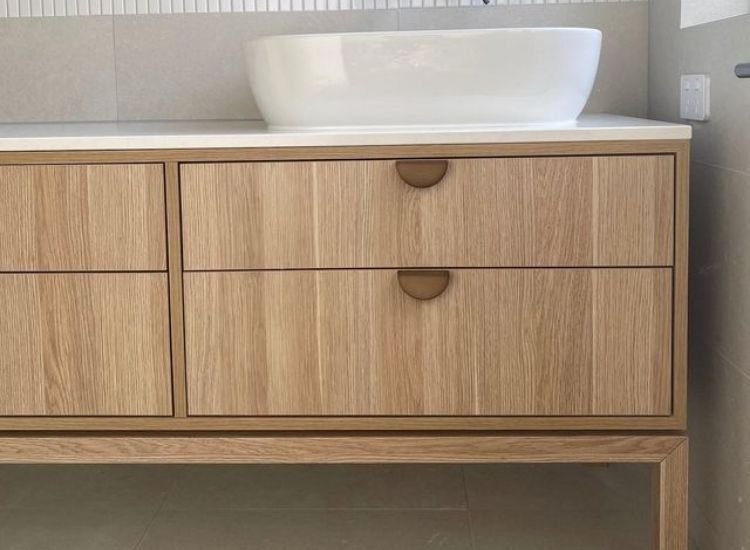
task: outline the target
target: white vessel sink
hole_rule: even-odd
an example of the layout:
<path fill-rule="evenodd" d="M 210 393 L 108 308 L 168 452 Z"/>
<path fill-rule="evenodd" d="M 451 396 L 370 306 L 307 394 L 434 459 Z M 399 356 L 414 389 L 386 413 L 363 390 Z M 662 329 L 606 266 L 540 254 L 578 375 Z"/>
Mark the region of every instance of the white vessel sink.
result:
<path fill-rule="evenodd" d="M 356 33 L 272 36 L 253 40 L 246 47 L 250 83 L 258 105 L 269 127 L 283 130 L 421 126 L 491 126 L 509 124 L 573 122 L 583 110 L 591 92 L 597 72 L 601 45 L 601 32 L 593 29 L 567 28 L 517 28 L 508 29 Z"/>

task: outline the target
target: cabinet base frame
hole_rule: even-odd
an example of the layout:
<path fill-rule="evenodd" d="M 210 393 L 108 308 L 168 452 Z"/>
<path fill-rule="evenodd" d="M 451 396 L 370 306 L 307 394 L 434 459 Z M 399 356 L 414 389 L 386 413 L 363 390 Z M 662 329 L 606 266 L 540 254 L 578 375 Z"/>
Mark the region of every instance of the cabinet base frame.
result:
<path fill-rule="evenodd" d="M 641 463 L 650 464 L 653 470 L 653 550 L 687 550 L 687 529 L 688 439 L 681 435 L 455 435 L 421 434 L 410 435 L 356 434 L 338 435 L 264 434 L 118 435 L 13 435 L 0 437 L 0 464 L 17 463 L 97 463 L 137 463 L 284 464 L 457 463 Z"/>

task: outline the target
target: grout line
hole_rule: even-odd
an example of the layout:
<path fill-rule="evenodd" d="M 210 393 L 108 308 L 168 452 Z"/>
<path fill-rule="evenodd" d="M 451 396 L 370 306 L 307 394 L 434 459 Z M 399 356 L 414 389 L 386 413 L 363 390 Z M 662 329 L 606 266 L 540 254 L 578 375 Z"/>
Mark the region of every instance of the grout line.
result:
<path fill-rule="evenodd" d="M 745 177 L 745 178 L 750 177 L 750 172 L 739 169 L 733 168 L 727 166 L 721 165 L 699 160 L 696 158 L 691 160 L 691 164 L 697 164 L 705 166 L 714 169 L 728 172 Z M 691 177 L 692 179 L 692 172 Z"/>
<path fill-rule="evenodd" d="M 725 363 L 729 367 L 730 371 L 733 371 L 740 375 L 741 379 L 746 382 L 750 383 L 750 374 L 745 371 L 743 367 L 735 362 L 735 360 L 729 357 L 727 352 L 719 342 L 712 339 L 708 344 L 707 348 L 708 354 L 715 355 L 721 360 L 721 363 Z"/>
<path fill-rule="evenodd" d="M 349 506 L 331 507 L 319 506 L 315 507 L 261 506 L 241 508 L 235 507 L 218 507 L 171 507 L 166 509 L 160 508 L 160 512 L 180 513 L 195 512 L 227 512 L 244 513 L 267 512 L 341 512 L 364 513 L 398 512 L 402 513 L 415 512 L 430 512 L 445 513 L 468 512 L 468 508 L 442 507 L 354 507 Z"/>
<path fill-rule="evenodd" d="M 470 537 L 470 541 L 472 550 L 476 550 L 476 544 L 474 527 L 473 522 L 472 511 L 470 505 L 470 499 L 468 490 L 468 486 L 466 480 L 466 465 L 462 463 L 461 467 L 463 488 L 464 488 L 464 495 L 466 506 L 466 510 L 469 529 Z"/>
<path fill-rule="evenodd" d="M 131 550 L 138 550 L 145 538 L 151 527 L 162 510 L 170 491 L 171 491 L 179 478 L 179 474 L 174 477 L 168 488 L 165 490 L 160 502 L 155 511 L 147 523 L 142 533 Z"/>

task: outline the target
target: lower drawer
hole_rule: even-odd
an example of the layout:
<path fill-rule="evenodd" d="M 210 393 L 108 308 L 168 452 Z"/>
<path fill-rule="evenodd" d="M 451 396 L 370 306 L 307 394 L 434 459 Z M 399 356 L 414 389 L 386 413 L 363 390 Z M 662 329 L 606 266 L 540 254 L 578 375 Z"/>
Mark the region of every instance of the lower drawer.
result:
<path fill-rule="evenodd" d="M 0 412 L 0 416 L 162 416 L 172 414 L 170 371 L 167 275 L 148 274 L 0 274 Z"/>
<path fill-rule="evenodd" d="M 672 322 L 671 269 L 471 269 L 429 274 L 388 270 L 350 270 L 258 272 L 206 272 L 185 274 L 185 315 L 189 414 L 195 416 L 341 415 L 448 416 L 630 416 L 669 415 L 671 411 L 671 328 Z"/>

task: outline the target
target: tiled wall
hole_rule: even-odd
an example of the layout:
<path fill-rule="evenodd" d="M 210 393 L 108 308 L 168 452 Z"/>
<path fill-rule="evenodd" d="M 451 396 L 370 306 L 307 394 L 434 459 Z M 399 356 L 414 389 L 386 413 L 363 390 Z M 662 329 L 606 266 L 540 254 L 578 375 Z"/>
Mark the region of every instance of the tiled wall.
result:
<path fill-rule="evenodd" d="M 651 3 L 650 26 L 650 114 L 655 118 L 673 121 L 679 120 L 680 73 L 708 73 L 711 79 L 712 111 L 710 122 L 694 124 L 693 157 L 691 182 L 690 319 L 690 394 L 691 476 L 690 485 L 692 538 L 700 550 L 750 549 L 750 283 L 750 120 L 750 81 L 736 78 L 733 70 L 736 63 L 750 61 L 750 15 L 680 30 L 680 0 L 657 0 Z"/>
<path fill-rule="evenodd" d="M 682 0 L 681 13 L 681 26 L 686 27 L 698 25 L 746 14 L 750 14 L 750 0 Z"/>
<path fill-rule="evenodd" d="M 0 0 L 0 17 L 36 17 L 59 16 L 110 15 L 205 13 L 240 13 L 251 12 L 355 10 L 411 8 L 525 5 L 546 5 L 615 2 L 645 2 L 649 0 Z"/>
<path fill-rule="evenodd" d="M 604 30 L 604 44 L 600 73 L 588 111 L 644 115 L 647 109 L 648 3 L 628 1 L 546 5 L 510 5 L 497 7 L 358 10 L 275 13 L 201 14 L 158 16 L 109 16 L 0 19 L 0 122 L 184 119 L 256 119 L 260 116 L 251 95 L 244 62 L 243 44 L 258 35 L 307 32 L 526 26 L 590 26 Z"/>

